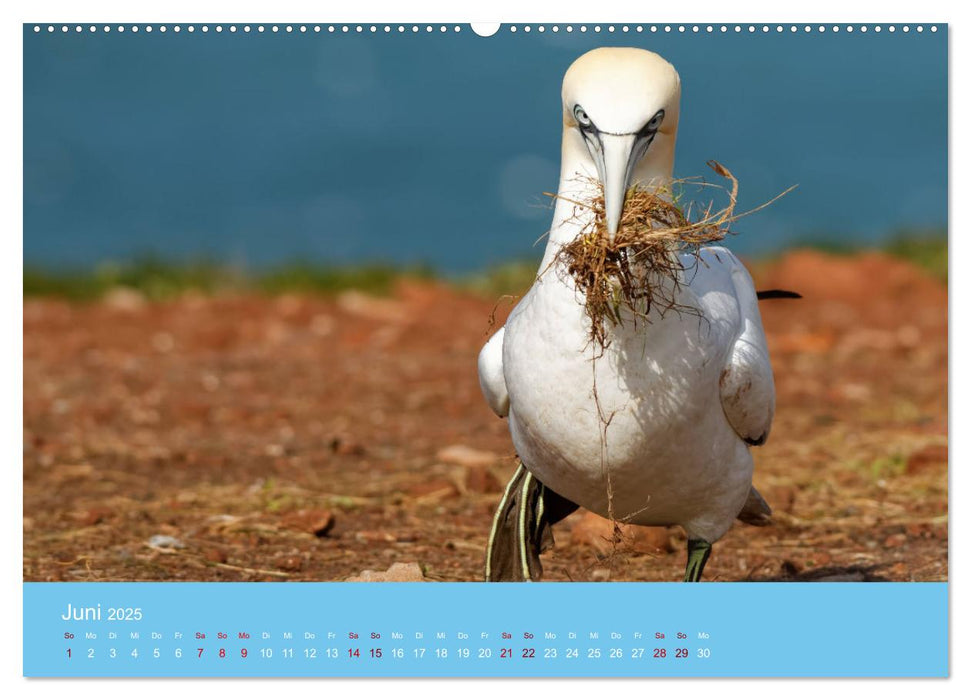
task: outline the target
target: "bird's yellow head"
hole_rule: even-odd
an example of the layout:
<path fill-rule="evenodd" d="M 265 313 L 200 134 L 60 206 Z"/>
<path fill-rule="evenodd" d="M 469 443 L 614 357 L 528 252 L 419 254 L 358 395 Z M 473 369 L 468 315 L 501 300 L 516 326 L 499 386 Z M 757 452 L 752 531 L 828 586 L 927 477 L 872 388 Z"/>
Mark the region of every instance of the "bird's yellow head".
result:
<path fill-rule="evenodd" d="M 581 163 L 586 171 L 596 172 L 604 191 L 607 229 L 610 236 L 616 234 L 628 188 L 636 183 L 646 186 L 665 183 L 671 178 L 679 114 L 680 79 L 673 66 L 657 54 L 638 48 L 598 48 L 581 56 L 568 69 L 563 80 L 564 158 Z"/>

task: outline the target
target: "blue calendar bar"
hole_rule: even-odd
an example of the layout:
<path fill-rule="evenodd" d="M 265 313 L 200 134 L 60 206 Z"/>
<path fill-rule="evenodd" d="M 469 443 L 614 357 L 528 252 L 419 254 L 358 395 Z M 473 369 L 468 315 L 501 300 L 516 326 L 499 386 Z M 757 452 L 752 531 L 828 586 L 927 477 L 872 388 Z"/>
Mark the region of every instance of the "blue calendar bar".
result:
<path fill-rule="evenodd" d="M 377 676 L 585 676 L 589 677 L 694 676 L 946 676 L 948 672 L 948 587 L 942 583 L 683 584 L 651 583 L 552 584 L 174 583 L 25 583 L 24 588 L 24 675 L 38 677 Z"/>

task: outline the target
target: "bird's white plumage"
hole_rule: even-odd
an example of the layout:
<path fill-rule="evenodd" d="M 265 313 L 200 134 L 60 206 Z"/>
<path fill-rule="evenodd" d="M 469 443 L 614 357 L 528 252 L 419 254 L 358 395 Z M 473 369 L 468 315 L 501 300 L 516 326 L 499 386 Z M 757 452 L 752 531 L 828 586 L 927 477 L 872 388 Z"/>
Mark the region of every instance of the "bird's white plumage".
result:
<path fill-rule="evenodd" d="M 493 335 L 480 352 L 478 360 L 478 371 L 481 389 L 490 408 L 500 417 L 507 417 L 509 410 L 509 399 L 502 368 L 502 353 L 505 330 L 503 326 Z"/>
<path fill-rule="evenodd" d="M 731 357 L 721 376 L 720 383 L 722 405 L 729 422 L 740 437 L 751 444 L 763 444 L 768 437 L 774 413 L 775 403 L 774 382 L 755 289 L 751 277 L 745 268 L 731 253 L 726 251 L 729 260 L 725 266 L 729 270 L 736 302 L 740 310 L 741 328 L 732 350 Z M 716 259 L 722 257 L 716 253 Z"/>
<path fill-rule="evenodd" d="M 489 404 L 499 416 L 508 415 L 513 444 L 527 469 L 552 490 L 590 510 L 618 520 L 647 525 L 682 525 L 690 537 L 714 542 L 727 531 L 745 503 L 750 490 L 753 464 L 748 445 L 767 437 L 774 409 L 774 386 L 755 290 L 745 268 L 727 248 L 704 248 L 698 261 L 687 255 L 677 300 L 698 313 L 651 312 L 650 323 L 629 316 L 612 330 L 611 343 L 602 354 L 589 343 L 590 322 L 572 279 L 554 263 L 559 246 L 575 237 L 586 223 L 563 198 L 557 202 L 547 250 L 536 282 L 512 311 L 505 326 L 490 339 L 479 356 L 480 383 Z M 583 81 L 592 81 L 600 95 L 589 115 L 609 123 L 611 99 L 625 106 L 624 120 L 636 124 L 624 94 L 604 96 L 598 75 L 611 74 L 612 65 L 627 77 L 652 85 L 643 112 L 649 117 L 662 105 L 676 114 L 679 83 L 669 64 L 653 54 L 635 49 L 600 49 L 580 58 L 568 74 L 564 90 L 564 114 L 575 100 L 586 99 Z M 559 194 L 583 196 L 575 174 L 595 170 L 566 118 Z M 675 132 L 662 149 L 649 152 L 632 172 L 641 183 L 671 172 Z M 650 82 L 657 73 L 667 92 Z M 570 81 L 572 75 L 581 75 L 581 85 Z M 576 66 L 592 55 L 591 65 Z"/>

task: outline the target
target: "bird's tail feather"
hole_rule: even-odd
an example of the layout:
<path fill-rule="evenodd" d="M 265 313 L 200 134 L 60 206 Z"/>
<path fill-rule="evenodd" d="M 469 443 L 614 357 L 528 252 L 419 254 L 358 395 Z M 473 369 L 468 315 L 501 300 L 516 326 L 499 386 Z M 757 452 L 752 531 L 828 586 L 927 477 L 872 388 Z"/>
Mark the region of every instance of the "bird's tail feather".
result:
<path fill-rule="evenodd" d="M 766 526 L 772 524 L 772 509 L 757 490 L 752 486 L 746 501 L 741 511 L 737 517 L 740 521 L 753 526 Z"/>
<path fill-rule="evenodd" d="M 797 292 L 779 289 L 771 289 L 769 290 L 756 291 L 757 299 L 761 300 L 776 299 L 799 299 L 803 296 Z"/>

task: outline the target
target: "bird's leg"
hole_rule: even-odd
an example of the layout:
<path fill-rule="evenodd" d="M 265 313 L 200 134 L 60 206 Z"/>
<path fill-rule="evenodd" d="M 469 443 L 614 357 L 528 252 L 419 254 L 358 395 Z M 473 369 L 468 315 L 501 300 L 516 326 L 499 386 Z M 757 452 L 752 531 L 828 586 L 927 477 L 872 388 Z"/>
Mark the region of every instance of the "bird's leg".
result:
<path fill-rule="evenodd" d="M 577 505 L 553 492 L 540 482 L 520 464 L 506 488 L 495 515 L 486 554 L 485 581 L 532 581 L 541 579 L 543 569 L 538 555 L 553 545 L 552 526 L 577 509 Z"/>
<path fill-rule="evenodd" d="M 711 553 L 712 545 L 706 541 L 699 539 L 689 539 L 687 544 L 688 554 L 684 582 L 700 582 L 704 567 Z"/>

